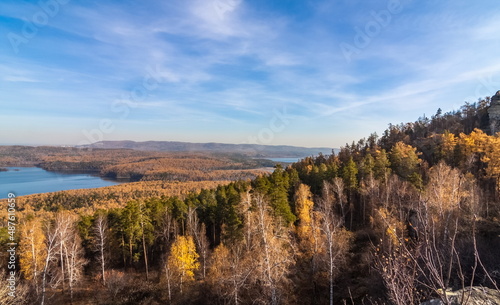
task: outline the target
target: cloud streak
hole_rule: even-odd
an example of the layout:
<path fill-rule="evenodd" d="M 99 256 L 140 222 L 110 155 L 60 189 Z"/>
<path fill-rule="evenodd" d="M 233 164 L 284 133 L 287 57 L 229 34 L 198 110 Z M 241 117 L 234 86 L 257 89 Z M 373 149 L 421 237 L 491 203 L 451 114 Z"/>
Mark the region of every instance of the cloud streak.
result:
<path fill-rule="evenodd" d="M 380 133 L 387 123 L 411 119 L 439 108 L 451 110 L 462 102 L 490 94 L 500 79 L 500 59 L 497 55 L 500 44 L 497 35 L 499 10 L 488 4 L 445 1 L 423 4 L 406 0 L 402 12 L 393 16 L 389 24 L 348 62 L 338 45 L 352 40 L 356 32 L 374 19 L 372 13 L 386 9 L 388 3 L 372 3 L 363 7 L 345 2 L 319 1 L 314 4 L 235 0 L 145 1 L 139 3 L 112 1 L 90 4 L 76 0 L 70 2 L 16 55 L 6 46 L 0 47 L 0 85 L 3 95 L 0 101 L 7 112 L 18 117 L 24 114 L 40 116 L 30 128 L 44 130 L 36 122 L 60 116 L 62 120 L 69 117 L 83 118 L 80 129 L 88 128 L 86 118 L 111 118 L 117 127 L 114 137 L 137 133 L 136 127 L 144 132 L 144 139 L 169 140 L 161 137 L 157 130 L 168 129 L 171 136 L 188 141 L 199 138 L 195 130 L 210 130 L 208 141 L 235 139 L 234 133 L 243 138 L 268 125 L 273 110 L 286 106 L 293 121 L 272 144 L 291 144 L 309 146 L 337 146 L 376 131 Z M 1 34 L 20 30 L 23 21 L 39 8 L 24 2 L 6 0 L 0 22 Z M 129 100 L 135 89 L 141 87 L 152 70 L 159 83 L 139 100 Z M 75 144 L 81 136 L 62 133 L 61 144 Z M 129 106 L 127 116 L 112 110 L 117 101 Z M 304 139 L 294 122 L 304 130 L 321 131 Z M 22 142 L 35 141 L 24 133 Z M 341 125 L 343 135 L 335 134 Z"/>

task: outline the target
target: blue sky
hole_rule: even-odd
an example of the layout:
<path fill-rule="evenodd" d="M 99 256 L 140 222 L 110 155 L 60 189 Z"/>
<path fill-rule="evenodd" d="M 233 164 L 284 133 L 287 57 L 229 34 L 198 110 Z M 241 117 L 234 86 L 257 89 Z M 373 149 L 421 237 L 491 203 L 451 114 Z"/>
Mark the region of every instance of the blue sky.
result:
<path fill-rule="evenodd" d="M 466 101 L 473 102 L 500 89 L 500 5 L 497 0 L 468 1 L 362 0 L 205 0 L 135 1 L 45 0 L 37 1 L 1 0 L 0 12 L 0 144 L 27 144 L 76 145 L 101 140 L 161 140 L 203 142 L 278 144 L 337 147 L 375 132 L 379 134 L 391 123 L 413 121 L 424 114 L 431 117 L 439 107 L 446 111 L 456 109 Z"/>

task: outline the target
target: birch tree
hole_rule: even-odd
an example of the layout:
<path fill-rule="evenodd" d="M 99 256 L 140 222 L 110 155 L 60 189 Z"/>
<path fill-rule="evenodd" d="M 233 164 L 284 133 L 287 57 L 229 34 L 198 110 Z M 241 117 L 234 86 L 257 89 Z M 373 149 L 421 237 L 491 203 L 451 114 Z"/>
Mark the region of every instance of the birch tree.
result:
<path fill-rule="evenodd" d="M 25 221 L 20 228 L 19 262 L 21 266 L 21 271 L 26 280 L 31 280 L 35 288 L 35 291 L 38 296 L 39 293 L 39 285 L 40 277 L 43 273 L 44 263 L 46 257 L 45 246 L 46 239 L 42 229 L 42 224 L 40 220 L 36 218 L 32 218 L 32 219 Z"/>
<path fill-rule="evenodd" d="M 221 243 L 214 251 L 212 264 L 209 270 L 208 281 L 214 291 L 216 291 L 217 296 L 225 302 L 237 305 L 245 303 L 244 293 L 245 287 L 248 289 L 249 279 L 254 270 L 250 260 L 252 260 L 244 245 L 240 243 L 232 245 L 230 249 Z"/>
<path fill-rule="evenodd" d="M 333 209 L 335 201 L 333 194 L 329 189 L 333 187 L 331 184 L 325 183 L 324 186 L 323 197 L 318 200 L 318 209 L 314 214 L 315 222 L 320 231 L 318 236 L 323 246 L 324 251 L 317 253 L 315 259 L 327 264 L 317 264 L 320 265 L 326 266 L 328 276 L 329 290 L 329 304 L 333 305 L 334 297 L 334 279 L 336 272 L 343 261 L 344 260 L 349 249 L 353 234 L 342 228 L 343 222 L 341 218 L 337 216 Z"/>
<path fill-rule="evenodd" d="M 41 305 L 45 305 L 46 293 L 46 288 L 49 278 L 49 274 L 52 264 L 57 258 L 57 250 L 59 247 L 59 241 L 58 237 L 59 235 L 58 228 L 51 223 L 52 222 L 47 222 L 44 227 L 45 227 L 45 258 L 42 275 L 42 284 L 41 288 L 42 292 L 41 301 Z"/>
<path fill-rule="evenodd" d="M 71 300 L 73 300 L 74 289 L 75 285 L 82 279 L 83 271 L 83 267 L 86 263 L 84 256 L 84 252 L 76 225 L 76 216 L 67 212 L 61 212 L 56 215 L 54 223 L 54 229 L 56 233 L 57 245 L 57 265 L 58 267 L 55 272 L 54 283 L 55 287 L 61 284 L 63 291 L 67 284 L 69 288 Z"/>
<path fill-rule="evenodd" d="M 71 232 L 71 237 L 65 246 L 66 268 L 68 285 L 70 290 L 70 295 L 72 302 L 74 298 L 74 289 L 76 284 L 82 279 L 83 275 L 83 267 L 87 262 L 84 258 L 84 250 L 81 244 L 81 239 L 75 229 L 74 231 Z"/>
<path fill-rule="evenodd" d="M 177 276 L 179 280 L 179 287 L 181 295 L 183 291 L 183 286 L 186 282 L 190 282 L 194 281 L 194 273 L 199 267 L 198 257 L 200 257 L 196 251 L 196 247 L 192 236 L 178 236 L 172 245 L 169 257 L 167 263 L 168 264 L 167 269 Z"/>
<path fill-rule="evenodd" d="M 94 250 L 97 254 L 97 260 L 100 266 L 101 276 L 103 285 L 106 285 L 106 278 L 105 274 L 106 266 L 106 253 L 108 245 L 108 224 L 107 215 L 102 213 L 98 213 L 94 221 L 93 231 L 94 239 L 94 244 L 93 246 Z"/>
<path fill-rule="evenodd" d="M 254 214 L 256 227 L 255 245 L 251 254 L 254 259 L 254 263 L 256 266 L 256 271 L 255 275 L 261 284 L 263 302 L 274 305 L 279 304 L 284 296 L 284 292 L 289 288 L 290 283 L 287 279 L 288 274 L 293 261 L 291 251 L 291 242 L 289 237 L 287 228 L 280 226 L 281 222 L 272 217 L 271 210 L 269 205 L 262 195 L 256 194 L 254 198 L 255 204 L 255 210 Z"/>

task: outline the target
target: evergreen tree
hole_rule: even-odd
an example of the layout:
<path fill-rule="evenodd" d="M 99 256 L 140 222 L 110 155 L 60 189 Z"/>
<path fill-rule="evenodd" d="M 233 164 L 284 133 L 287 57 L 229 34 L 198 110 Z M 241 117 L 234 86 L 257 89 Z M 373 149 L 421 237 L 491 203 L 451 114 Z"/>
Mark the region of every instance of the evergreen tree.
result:
<path fill-rule="evenodd" d="M 387 181 L 391 172 L 390 166 L 391 164 L 388 157 L 386 152 L 384 148 L 382 150 L 375 152 L 377 153 L 375 158 L 374 167 L 374 172 L 375 178 L 384 182 L 388 182 Z"/>
<path fill-rule="evenodd" d="M 284 222 L 284 224 L 288 225 L 294 222 L 296 219 L 295 215 L 292 212 L 288 199 L 289 178 L 287 173 L 284 171 L 280 165 L 277 165 L 275 171 L 271 174 L 270 179 L 272 186 L 268 193 L 270 204 L 274 211 L 275 215 L 281 218 Z"/>
<path fill-rule="evenodd" d="M 342 177 L 344 181 L 346 188 L 350 190 L 353 190 L 357 188 L 358 182 L 357 176 L 358 172 L 358 168 L 352 157 L 348 160 L 348 161 L 344 166 L 342 170 Z"/>

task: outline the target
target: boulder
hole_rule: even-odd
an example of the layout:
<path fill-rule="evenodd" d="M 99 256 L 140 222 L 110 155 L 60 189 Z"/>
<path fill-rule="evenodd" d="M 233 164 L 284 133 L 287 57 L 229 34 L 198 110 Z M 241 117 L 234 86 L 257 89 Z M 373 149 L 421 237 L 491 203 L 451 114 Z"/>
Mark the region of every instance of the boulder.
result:
<path fill-rule="evenodd" d="M 467 287 L 467 288 L 455 291 L 446 292 L 449 299 L 452 305 L 500 305 L 500 291 L 488 288 L 482 287 Z M 421 305 L 444 305 L 445 303 L 438 299 L 433 299 L 420 304 Z"/>

